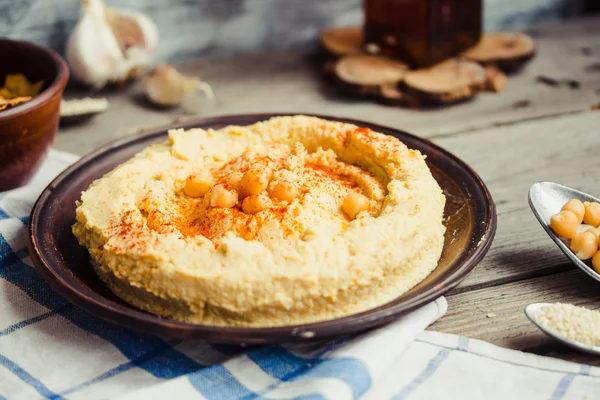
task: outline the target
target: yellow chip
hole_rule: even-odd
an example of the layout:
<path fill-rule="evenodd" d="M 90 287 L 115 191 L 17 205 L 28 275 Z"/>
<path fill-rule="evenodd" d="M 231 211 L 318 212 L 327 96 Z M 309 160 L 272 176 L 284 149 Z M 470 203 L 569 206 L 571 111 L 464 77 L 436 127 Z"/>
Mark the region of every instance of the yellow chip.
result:
<path fill-rule="evenodd" d="M 0 88 L 0 98 L 7 99 L 7 100 L 12 98 L 14 97 L 12 93 L 7 89 L 3 87 L 4 88 Z"/>
<path fill-rule="evenodd" d="M 21 103 L 27 101 L 31 99 L 31 96 L 20 96 L 22 97 L 17 97 L 10 99 L 0 98 L 0 104 L 7 104 L 12 105 Z"/>
<path fill-rule="evenodd" d="M 20 96 L 22 97 L 17 97 L 10 100 L 12 106 L 14 106 L 24 102 L 28 101 L 33 97 L 29 96 Z"/>
<path fill-rule="evenodd" d="M 12 97 L 16 97 L 33 96 L 37 95 L 40 91 L 43 85 L 43 81 L 39 81 L 35 83 L 30 83 L 26 77 L 22 74 L 10 74 L 6 76 L 6 77 L 3 89 L 8 90 L 8 92 L 12 94 Z"/>
<path fill-rule="evenodd" d="M 27 101 L 40 92 L 43 85 L 43 81 L 39 81 L 35 83 L 30 83 L 26 77 L 22 74 L 10 74 L 6 76 L 4 86 L 0 88 L 0 111 L 17 105 Z"/>

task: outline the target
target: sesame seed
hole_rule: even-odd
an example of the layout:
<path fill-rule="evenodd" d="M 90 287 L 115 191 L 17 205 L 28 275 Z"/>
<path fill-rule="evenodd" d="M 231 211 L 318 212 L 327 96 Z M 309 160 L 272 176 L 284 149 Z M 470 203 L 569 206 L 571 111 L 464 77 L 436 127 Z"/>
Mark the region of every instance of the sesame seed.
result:
<path fill-rule="evenodd" d="M 556 303 L 542 308 L 534 315 L 539 324 L 569 339 L 593 346 L 600 346 L 600 312 L 568 304 Z"/>

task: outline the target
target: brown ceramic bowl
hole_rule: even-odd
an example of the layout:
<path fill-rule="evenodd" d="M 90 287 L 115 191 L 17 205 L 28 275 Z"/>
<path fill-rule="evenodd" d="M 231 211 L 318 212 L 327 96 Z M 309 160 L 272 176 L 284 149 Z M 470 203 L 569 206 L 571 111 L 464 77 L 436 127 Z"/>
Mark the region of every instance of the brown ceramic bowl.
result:
<path fill-rule="evenodd" d="M 38 169 L 55 137 L 58 128 L 60 101 L 69 76 L 68 68 L 64 60 L 54 51 L 28 42 L 5 39 L 0 39 L 0 86 L 3 86 L 6 74 L 22 73 L 32 82 L 42 80 L 44 84 L 42 91 L 30 100 L 12 108 L 0 111 L 0 192 L 15 188 L 26 184 Z"/>
<path fill-rule="evenodd" d="M 157 317 L 130 306 L 112 294 L 93 271 L 87 250 L 79 245 L 70 228 L 75 221 L 75 202 L 92 181 L 101 177 L 149 145 L 167 140 L 167 128 L 189 128 L 196 127 L 217 129 L 229 125 L 248 125 L 277 115 L 275 114 L 250 114 L 198 119 L 110 143 L 84 157 L 59 175 L 42 193 L 33 208 L 29 222 L 28 245 L 31 258 L 38 272 L 54 290 L 74 304 L 98 317 L 124 327 L 171 339 L 193 339 L 210 342 L 243 343 L 273 343 L 316 339 L 359 332 L 385 324 L 447 293 L 471 272 L 489 249 L 496 229 L 496 213 L 493 201 L 485 185 L 473 170 L 458 158 L 432 143 L 399 130 L 362 121 L 326 116 L 319 117 L 352 123 L 397 137 L 408 146 L 426 154 L 429 167 L 446 195 L 445 222 L 447 229 L 443 253 L 436 269 L 423 281 L 408 292 L 388 303 L 370 310 L 338 319 L 308 324 L 269 328 L 243 328 L 196 325 Z"/>

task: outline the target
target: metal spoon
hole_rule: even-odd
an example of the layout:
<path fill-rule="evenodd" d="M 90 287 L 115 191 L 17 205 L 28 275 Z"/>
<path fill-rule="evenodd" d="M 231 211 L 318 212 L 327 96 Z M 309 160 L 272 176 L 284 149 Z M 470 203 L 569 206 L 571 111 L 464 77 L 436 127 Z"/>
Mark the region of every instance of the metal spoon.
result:
<path fill-rule="evenodd" d="M 528 305 L 525 309 L 525 313 L 528 318 L 541 330 L 548 335 L 561 342 L 564 344 L 581 351 L 590 353 L 600 355 L 600 346 L 594 346 L 582 343 L 565 337 L 545 326 L 539 323 L 536 317 L 536 314 L 542 307 L 552 305 L 548 303 L 535 303 Z"/>
<path fill-rule="evenodd" d="M 600 202 L 600 199 L 594 197 L 586 193 L 557 183 L 549 182 L 537 182 L 529 189 L 529 204 L 534 214 L 546 232 L 555 243 L 573 263 L 591 277 L 600 282 L 600 274 L 596 273 L 590 265 L 576 257 L 574 253 L 568 248 L 567 244 L 552 231 L 549 226 L 551 217 L 558 212 L 567 201 L 574 198 L 583 201 L 596 202 Z"/>

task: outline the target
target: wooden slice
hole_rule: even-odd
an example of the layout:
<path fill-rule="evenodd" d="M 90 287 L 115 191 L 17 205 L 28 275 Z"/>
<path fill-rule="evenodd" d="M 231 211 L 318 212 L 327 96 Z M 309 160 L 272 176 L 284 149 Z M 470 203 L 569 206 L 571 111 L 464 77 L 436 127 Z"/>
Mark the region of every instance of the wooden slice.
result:
<path fill-rule="evenodd" d="M 535 55 L 535 43 L 532 37 L 522 33 L 512 32 L 503 32 L 499 33 L 484 34 L 478 44 L 464 52 L 462 56 L 470 60 L 475 61 L 484 65 L 493 65 L 507 72 L 511 72 L 516 70 L 522 66 Z"/>
<path fill-rule="evenodd" d="M 473 97 L 478 92 L 484 88 L 487 80 L 487 75 L 485 69 L 480 65 L 472 61 L 455 59 L 451 59 L 428 68 L 411 71 L 406 74 L 403 82 L 404 90 L 420 102 L 424 104 L 447 104 L 452 103 Z"/>
<path fill-rule="evenodd" d="M 328 60 L 323 63 L 321 67 L 321 71 L 326 78 L 336 77 L 335 76 L 335 69 L 336 61 L 332 60 Z"/>
<path fill-rule="evenodd" d="M 337 80 L 341 85 L 357 93 L 365 95 L 380 95 L 382 86 L 391 86 L 399 83 L 407 72 L 409 67 L 406 64 L 383 57 L 368 55 L 351 55 L 343 57 L 337 61 L 334 67 L 334 73 Z"/>
<path fill-rule="evenodd" d="M 407 107 L 417 108 L 420 104 L 413 97 L 404 92 L 400 89 L 398 84 L 391 84 L 387 85 L 382 85 L 380 88 L 380 92 L 379 94 L 381 102 L 386 104 L 393 105 L 399 105 Z"/>
<path fill-rule="evenodd" d="M 391 104 L 403 104 L 406 98 L 406 94 L 400 90 L 397 84 L 391 84 L 389 85 L 385 85 L 381 86 L 380 94 L 383 101 Z"/>
<path fill-rule="evenodd" d="M 363 32 L 361 26 L 346 26 L 333 28 L 323 31 L 320 35 L 320 45 L 326 54 L 331 57 L 337 58 L 348 55 L 363 53 Z"/>
<path fill-rule="evenodd" d="M 501 92 L 505 90 L 508 83 L 508 79 L 506 75 L 500 70 L 494 66 L 487 66 L 485 69 L 487 77 L 485 86 L 485 90 L 493 92 Z"/>

